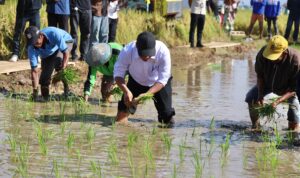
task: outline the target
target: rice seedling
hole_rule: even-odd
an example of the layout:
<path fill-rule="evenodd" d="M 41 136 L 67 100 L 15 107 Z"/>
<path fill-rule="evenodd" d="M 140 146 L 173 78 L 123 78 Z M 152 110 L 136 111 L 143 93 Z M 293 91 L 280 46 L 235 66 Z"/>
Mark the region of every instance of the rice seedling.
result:
<path fill-rule="evenodd" d="M 148 164 L 147 162 L 145 166 L 144 177 L 148 177 Z"/>
<path fill-rule="evenodd" d="M 192 136 L 193 138 L 196 134 L 196 127 L 194 127 L 192 132 Z"/>
<path fill-rule="evenodd" d="M 86 138 L 90 146 L 90 150 L 92 146 L 92 144 L 93 140 L 94 141 L 96 134 L 94 128 L 90 126 L 87 131 L 86 134 Z"/>
<path fill-rule="evenodd" d="M 68 84 L 72 84 L 78 82 L 80 80 L 78 72 L 73 68 L 72 67 L 68 67 L 64 69 L 59 71 L 55 74 L 53 75 L 52 80 L 52 84 L 55 84 L 59 82 L 60 81 L 62 81 Z"/>
<path fill-rule="evenodd" d="M 22 176 L 23 177 L 28 177 L 28 159 L 29 155 L 28 144 L 26 143 L 20 143 L 19 147 L 18 162 L 19 163 L 16 169 L 16 172 Z"/>
<path fill-rule="evenodd" d="M 34 123 L 36 134 L 38 138 L 38 142 L 40 151 L 42 155 L 46 156 L 48 153 L 48 149 L 46 143 L 47 138 L 46 137 L 46 133 L 44 132 L 43 131 L 40 124 L 35 120 L 34 119 Z"/>
<path fill-rule="evenodd" d="M 175 163 L 174 162 L 173 169 L 172 178 L 177 178 L 177 168 Z"/>
<path fill-rule="evenodd" d="M 143 150 L 144 155 L 145 155 L 147 160 L 151 163 L 152 166 L 154 166 L 154 162 L 152 148 L 151 150 L 150 144 L 148 138 L 145 142 Z"/>
<path fill-rule="evenodd" d="M 210 128 L 211 130 L 215 129 L 215 119 L 214 116 L 211 120 L 210 124 Z"/>
<path fill-rule="evenodd" d="M 277 125 L 277 123 L 275 127 L 274 126 L 275 138 L 275 142 L 277 146 L 280 146 L 282 144 L 283 140 L 283 139 L 278 130 Z"/>
<path fill-rule="evenodd" d="M 53 163 L 53 171 L 56 178 L 60 178 L 61 176 L 59 170 L 59 165 L 57 161 L 55 160 L 54 159 L 52 165 Z"/>
<path fill-rule="evenodd" d="M 193 154 L 193 161 L 194 159 L 193 163 L 195 170 L 195 177 L 198 178 L 202 177 L 203 169 L 204 165 L 203 167 L 203 164 L 201 160 L 201 157 L 198 152 L 194 151 Z"/>
<path fill-rule="evenodd" d="M 289 146 L 292 146 L 295 140 L 295 138 L 294 133 L 289 131 L 288 133 L 287 131 L 286 138 L 287 136 L 287 141 Z"/>
<path fill-rule="evenodd" d="M 162 133 L 161 138 L 161 139 L 163 142 L 166 148 L 167 152 L 167 154 L 169 154 L 172 144 L 172 138 L 170 138 L 170 136 L 166 133 Z"/>
<path fill-rule="evenodd" d="M 248 161 L 249 155 L 247 154 L 243 154 L 243 168 L 245 168 L 245 170 L 248 166 Z"/>
<path fill-rule="evenodd" d="M 185 138 L 182 142 L 181 140 L 181 144 L 179 146 L 179 151 L 180 163 L 183 163 L 185 155 L 184 156 L 184 152 L 186 147 L 186 139 L 187 135 L 186 133 Z"/>
<path fill-rule="evenodd" d="M 74 134 L 73 134 L 70 132 L 69 132 L 67 140 L 67 146 L 68 150 L 70 150 L 72 146 L 73 146 L 75 142 L 75 138 Z"/>
<path fill-rule="evenodd" d="M 116 165 L 120 164 L 119 163 L 119 161 L 117 153 L 117 146 L 115 142 L 116 141 L 112 141 L 109 146 L 108 151 L 108 156 L 110 160 L 111 164 Z"/>
<path fill-rule="evenodd" d="M 93 174 L 99 178 L 103 177 L 102 176 L 102 170 L 100 162 L 96 163 L 95 161 L 90 161 L 91 167 L 91 171 L 92 169 Z"/>
<path fill-rule="evenodd" d="M 212 134 L 210 137 L 210 141 L 208 154 L 208 158 L 211 158 L 216 148 L 215 147 L 215 138 Z"/>
<path fill-rule="evenodd" d="M 123 92 L 118 86 L 116 86 L 111 90 L 110 94 L 113 95 L 116 100 L 120 100 L 122 98 Z"/>
<path fill-rule="evenodd" d="M 66 124 L 68 123 L 64 122 L 61 122 L 60 127 L 60 134 L 63 136 L 65 134 Z"/>
<path fill-rule="evenodd" d="M 132 157 L 132 153 L 130 149 L 128 147 L 127 152 L 127 157 L 129 165 L 131 169 L 132 175 L 132 177 L 135 177 L 135 170 L 134 163 Z"/>
<path fill-rule="evenodd" d="M 138 135 L 134 132 L 130 132 L 132 133 L 129 133 L 127 138 L 128 144 L 128 149 L 131 150 L 134 144 L 137 143 L 138 137 Z"/>
<path fill-rule="evenodd" d="M 16 153 L 16 151 L 17 143 L 15 138 L 12 134 L 8 136 L 8 141 L 12 152 L 15 153 Z"/>
<path fill-rule="evenodd" d="M 151 135 L 156 135 L 157 131 L 157 125 L 155 123 L 152 127 Z"/>
<path fill-rule="evenodd" d="M 229 132 L 226 136 L 225 141 L 225 143 L 223 143 L 220 145 L 221 149 L 221 163 L 222 167 L 225 166 L 227 160 L 230 144 L 230 140 L 231 136 Z"/>

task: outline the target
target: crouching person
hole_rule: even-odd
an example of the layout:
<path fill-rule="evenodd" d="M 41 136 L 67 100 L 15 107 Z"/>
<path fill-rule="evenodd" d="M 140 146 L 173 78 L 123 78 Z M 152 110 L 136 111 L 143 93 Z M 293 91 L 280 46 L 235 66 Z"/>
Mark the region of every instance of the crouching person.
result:
<path fill-rule="evenodd" d="M 101 90 L 102 100 L 105 102 L 110 102 L 111 91 L 113 87 L 114 83 L 113 73 L 114 67 L 121 50 L 122 50 L 123 46 L 117 43 L 97 43 L 92 46 L 88 52 L 86 60 L 89 66 L 87 79 L 84 85 L 84 95 L 85 101 L 88 101 L 88 99 L 91 93 L 96 81 L 96 76 L 97 72 L 99 72 L 103 74 L 103 76 L 101 84 Z"/>
<path fill-rule="evenodd" d="M 249 111 L 253 129 L 257 129 L 260 127 L 258 115 L 257 111 L 254 108 L 255 106 L 262 105 L 264 96 L 272 92 L 280 96 L 280 97 L 273 102 L 272 105 L 275 109 L 278 104 L 287 101 L 289 105 L 288 114 L 287 112 L 288 120 L 288 129 L 295 131 L 300 131 L 300 107 L 298 99 L 296 95 L 296 91 L 297 75 L 299 70 L 300 62 L 300 57 L 299 53 L 295 50 L 288 47 L 288 43 L 286 39 L 280 35 L 276 35 L 271 38 L 268 44 L 261 49 L 258 53 L 256 57 L 255 68 L 257 75 L 257 82 L 256 86 L 251 89 L 247 94 L 246 99 L 245 99 L 249 106 Z"/>
<path fill-rule="evenodd" d="M 118 105 L 118 111 L 116 119 L 117 122 L 127 122 L 128 120 L 129 112 L 135 112 L 128 109 L 136 106 L 136 102 L 135 98 L 142 96 L 149 93 L 154 95 L 154 103 L 158 113 L 158 121 L 162 123 L 173 124 L 174 122 L 173 116 L 175 115 L 175 111 L 172 107 L 172 89 L 171 82 L 172 78 L 171 73 L 171 59 L 169 50 L 163 42 L 156 40 L 153 34 L 149 32 L 144 32 L 138 35 L 137 40 L 126 45 L 121 52 L 114 68 L 114 78 L 117 84 L 124 93 L 122 98 Z M 126 85 L 125 81 L 125 74 L 129 74 L 129 79 Z"/>
<path fill-rule="evenodd" d="M 56 72 L 57 71 L 65 69 L 68 63 L 69 56 L 69 52 L 72 48 L 73 44 L 73 40 L 70 34 L 65 31 L 58 28 L 52 27 L 47 27 L 41 30 L 34 26 L 29 26 L 25 31 L 25 35 L 27 40 L 27 44 L 28 56 L 30 61 L 31 69 L 31 73 L 33 92 L 33 99 L 36 99 L 38 95 L 38 80 L 41 87 L 41 93 L 44 100 L 49 100 L 49 88 L 51 81 L 51 76 L 55 68 Z M 41 59 L 41 74 L 39 78 L 38 61 L 39 56 Z M 67 94 L 69 90 L 68 84 L 64 82 L 64 93 Z"/>

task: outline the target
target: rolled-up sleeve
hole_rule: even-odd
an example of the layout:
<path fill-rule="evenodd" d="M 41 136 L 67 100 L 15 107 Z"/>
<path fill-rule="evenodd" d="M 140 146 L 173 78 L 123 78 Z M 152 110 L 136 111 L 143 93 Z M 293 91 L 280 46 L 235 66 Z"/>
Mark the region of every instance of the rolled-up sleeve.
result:
<path fill-rule="evenodd" d="M 30 63 L 31 68 L 33 69 L 37 67 L 38 65 L 38 55 L 36 51 L 33 46 L 29 46 L 28 49 L 28 55 Z"/>
<path fill-rule="evenodd" d="M 171 58 L 169 49 L 165 46 L 164 47 L 163 52 L 160 60 L 159 61 L 158 75 L 158 79 L 157 82 L 162 83 L 160 84 L 166 85 L 171 75 Z"/>
<path fill-rule="evenodd" d="M 127 71 L 128 71 L 131 59 L 130 56 L 130 51 L 126 46 L 120 53 L 118 58 L 114 66 L 114 78 L 119 77 L 120 77 L 124 78 Z"/>

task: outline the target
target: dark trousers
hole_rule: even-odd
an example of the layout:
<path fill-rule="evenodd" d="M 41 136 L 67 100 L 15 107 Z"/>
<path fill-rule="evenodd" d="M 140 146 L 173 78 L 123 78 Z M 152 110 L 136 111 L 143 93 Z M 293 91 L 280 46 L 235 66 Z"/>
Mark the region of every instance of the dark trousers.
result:
<path fill-rule="evenodd" d="M 39 81 L 39 83 L 41 86 L 42 87 L 49 87 L 51 80 L 51 76 L 54 70 L 57 71 L 61 70 L 61 67 L 63 59 L 63 53 L 58 50 L 55 53 L 47 57 L 42 59 L 41 66 L 41 73 Z M 73 43 L 68 43 L 68 50 L 70 51 L 72 49 Z"/>
<path fill-rule="evenodd" d="M 273 24 L 275 36 L 276 34 L 277 36 L 278 32 L 277 17 L 272 17 L 274 18 L 267 18 L 267 26 L 268 36 L 271 37 L 272 35 L 271 24 Z"/>
<path fill-rule="evenodd" d="M 29 25 L 31 26 L 35 26 L 39 28 L 40 28 L 40 17 L 39 10 L 34 11 L 30 12 L 25 12 L 23 16 L 22 16 L 17 13 L 15 24 L 15 30 L 13 38 L 13 51 L 12 49 L 13 54 L 20 56 L 20 44 L 21 36 L 23 32 L 26 25 L 26 22 L 29 21 Z"/>
<path fill-rule="evenodd" d="M 172 109 L 172 88 L 171 84 L 172 76 L 168 81 L 168 83 L 158 92 L 154 95 L 154 104 L 158 113 L 158 121 L 160 122 L 169 123 L 169 122 L 175 114 L 175 111 L 173 107 Z M 136 97 L 143 93 L 147 92 L 148 91 L 150 87 L 144 86 L 143 86 L 138 83 L 130 76 L 128 81 L 127 86 L 132 93 L 134 98 L 135 97 Z M 127 112 L 127 108 L 125 104 L 124 103 L 124 98 L 123 96 L 120 102 L 119 100 L 118 106 L 118 110 L 121 111 Z"/>
<path fill-rule="evenodd" d="M 195 14 L 191 13 L 190 31 L 189 34 L 189 42 L 192 44 L 194 44 L 194 35 L 196 27 L 197 27 L 197 46 L 202 45 L 202 35 L 205 22 L 205 15 L 199 14 Z"/>
<path fill-rule="evenodd" d="M 48 19 L 48 26 L 50 26 L 57 27 L 66 31 L 69 32 L 69 25 L 68 23 L 69 19 L 69 15 L 57 14 L 48 13 L 47 17 Z"/>
<path fill-rule="evenodd" d="M 116 35 L 117 29 L 118 19 L 113 19 L 109 18 L 109 33 L 108 42 L 115 42 Z"/>
<path fill-rule="evenodd" d="M 91 24 L 92 14 L 91 10 L 87 10 L 81 11 L 77 10 L 71 10 L 70 19 L 70 24 L 71 30 L 70 32 L 73 39 L 74 39 L 74 43 L 72 51 L 71 50 L 72 59 L 76 59 L 77 57 L 76 48 L 77 50 L 78 42 L 78 26 L 80 29 L 80 35 L 81 33 L 80 40 L 80 45 L 79 50 L 81 54 L 81 57 L 84 58 L 88 51 L 89 47 L 89 38 L 91 30 Z"/>
<path fill-rule="evenodd" d="M 294 29 L 293 36 L 293 40 L 296 41 L 298 40 L 299 26 L 300 17 L 299 12 L 297 12 L 291 11 L 288 17 L 287 25 L 286 28 L 284 37 L 288 40 L 289 38 L 293 23 L 294 23 Z"/>

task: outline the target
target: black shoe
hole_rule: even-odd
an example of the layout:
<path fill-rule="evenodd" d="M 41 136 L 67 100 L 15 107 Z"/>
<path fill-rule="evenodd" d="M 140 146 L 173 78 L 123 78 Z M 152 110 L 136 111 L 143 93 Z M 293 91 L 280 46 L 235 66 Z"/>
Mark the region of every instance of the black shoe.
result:
<path fill-rule="evenodd" d="M 75 62 L 78 60 L 78 56 L 76 55 L 72 55 L 71 59 L 74 63 Z"/>
<path fill-rule="evenodd" d="M 193 48 L 194 48 L 194 43 L 190 43 L 190 47 Z"/>
<path fill-rule="evenodd" d="M 201 48 L 205 47 L 200 43 L 201 44 L 197 44 L 196 47 Z"/>

